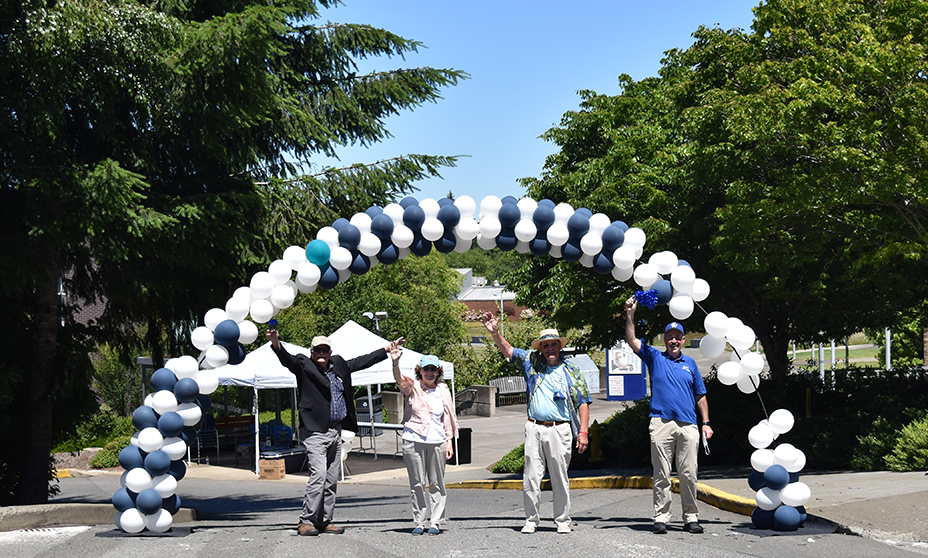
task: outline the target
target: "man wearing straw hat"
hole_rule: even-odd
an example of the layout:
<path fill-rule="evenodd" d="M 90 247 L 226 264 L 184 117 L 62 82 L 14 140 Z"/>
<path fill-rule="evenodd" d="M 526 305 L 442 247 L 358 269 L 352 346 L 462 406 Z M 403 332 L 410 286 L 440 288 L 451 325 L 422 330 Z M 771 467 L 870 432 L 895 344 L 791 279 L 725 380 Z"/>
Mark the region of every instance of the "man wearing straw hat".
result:
<path fill-rule="evenodd" d="M 695 361 L 681 352 L 685 340 L 683 326 L 675 321 L 666 326 L 664 334 L 665 351 L 661 352 L 636 338 L 634 318 L 637 302 L 634 296 L 625 302 L 626 315 L 625 340 L 648 368 L 651 382 L 650 419 L 649 430 L 653 471 L 654 534 L 665 534 L 671 515 L 671 467 L 675 458 L 680 482 L 680 491 L 683 509 L 684 530 L 694 534 L 703 533 L 704 529 L 698 522 L 697 494 L 697 458 L 701 434 L 707 440 L 712 437 L 705 386 Z M 701 429 L 697 427 L 697 410 L 700 417 Z"/>
<path fill-rule="evenodd" d="M 579 368 L 563 359 L 560 352 L 567 343 L 567 337 L 560 337 L 556 329 L 543 329 L 529 351 L 512 347 L 500 333 L 498 320 L 487 314 L 485 324 L 495 343 L 507 360 L 520 365 L 526 378 L 528 403 L 527 408 L 528 417 L 525 427 L 523 490 L 526 521 L 520 532 L 527 534 L 533 534 L 540 524 L 539 505 L 542 479 L 547 468 L 550 478 L 553 495 L 554 513 L 557 533 L 571 533 L 568 467 L 572 453 L 572 438 L 576 436 L 576 447 L 581 454 L 588 448 L 589 405 L 591 401 L 588 388 Z"/>

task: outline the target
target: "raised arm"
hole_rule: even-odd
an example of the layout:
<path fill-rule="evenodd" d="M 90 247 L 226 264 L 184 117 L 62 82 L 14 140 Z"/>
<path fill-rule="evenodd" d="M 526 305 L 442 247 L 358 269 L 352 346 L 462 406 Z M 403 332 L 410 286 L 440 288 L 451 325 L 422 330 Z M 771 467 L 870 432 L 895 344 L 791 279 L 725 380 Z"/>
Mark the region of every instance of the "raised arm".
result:
<path fill-rule="evenodd" d="M 488 313 L 484 317 L 484 323 L 487 329 L 500 351 L 507 360 L 511 360 L 513 352 L 513 349 L 509 342 L 504 338 L 499 330 L 499 324 L 497 319 Z"/>
<path fill-rule="evenodd" d="M 625 338 L 626 342 L 633 350 L 637 355 L 641 349 L 641 341 L 636 337 L 635 330 L 635 325 L 634 318 L 637 305 L 637 301 L 634 297 L 630 297 L 625 303 L 626 320 L 625 329 Z"/>
<path fill-rule="evenodd" d="M 391 344 L 392 346 L 389 352 L 392 359 L 392 369 L 394 378 L 397 384 L 401 384 L 404 378 L 400 370 L 399 364 L 402 353 L 401 347 L 395 344 Z"/>

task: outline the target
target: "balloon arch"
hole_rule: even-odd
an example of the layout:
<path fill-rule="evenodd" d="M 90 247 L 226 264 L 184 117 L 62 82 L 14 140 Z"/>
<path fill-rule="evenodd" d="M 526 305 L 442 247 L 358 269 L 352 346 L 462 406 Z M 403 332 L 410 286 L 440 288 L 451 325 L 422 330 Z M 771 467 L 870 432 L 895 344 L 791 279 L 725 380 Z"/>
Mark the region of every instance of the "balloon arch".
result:
<path fill-rule="evenodd" d="M 671 252 L 657 252 L 641 263 L 646 237 L 644 231 L 590 210 L 548 200 L 490 196 L 483 199 L 479 207 L 471 196 L 443 200 L 406 198 L 383 208 L 375 207 L 322 228 L 305 247 L 291 246 L 264 271 L 256 272 L 249 285 L 238 288 L 222 308 L 214 308 L 205 313 L 204 324 L 193 330 L 190 340 L 202 355 L 176 357 L 151 376 L 153 391 L 133 414 L 133 422 L 139 430 L 119 456 L 123 467 L 122 488 L 113 496 L 117 527 L 129 533 L 167 531 L 181 503 L 175 489 L 187 470 L 183 459 L 196 435 L 194 428 L 210 405 L 209 395 L 219 386 L 215 367 L 243 362 L 246 346 L 258 338 L 258 324 L 268 323 L 281 309 L 291 307 L 297 294 L 329 289 L 379 264 L 390 265 L 410 255 L 424 256 L 434 248 L 442 253 L 465 252 L 471 248 L 511 250 L 575 262 L 621 281 L 632 280 L 643 289 L 635 294 L 644 305 L 666 304 L 675 319 L 686 320 L 711 291 L 707 282 L 697 277 L 691 266 Z M 768 449 L 778 435 L 790 431 L 794 420 L 791 412 L 780 408 L 751 429 L 748 440 L 756 449 L 750 458 L 754 470 L 747 482 L 758 493 L 752 519 L 757 528 L 796 529 L 806 517 L 803 506 L 812 495 L 808 486 L 797 478 L 806 461 L 804 452 L 785 442 Z M 700 349 L 707 358 L 718 358 L 730 344 L 734 356 L 718 368 L 718 379 L 725 385 L 736 385 L 744 393 L 756 392 L 765 358 L 750 349 L 757 339 L 753 330 L 737 319 L 716 311 L 706 314 Z"/>

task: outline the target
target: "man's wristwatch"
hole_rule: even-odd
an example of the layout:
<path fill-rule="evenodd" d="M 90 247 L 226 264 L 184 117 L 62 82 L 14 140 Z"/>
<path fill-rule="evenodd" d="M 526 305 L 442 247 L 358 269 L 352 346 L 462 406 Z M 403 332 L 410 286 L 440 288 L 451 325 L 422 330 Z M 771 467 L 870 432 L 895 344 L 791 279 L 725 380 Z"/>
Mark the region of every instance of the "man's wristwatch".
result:
<path fill-rule="evenodd" d="M 708 421 L 706 421 L 701 423 L 704 426 L 711 426 L 711 423 Z"/>

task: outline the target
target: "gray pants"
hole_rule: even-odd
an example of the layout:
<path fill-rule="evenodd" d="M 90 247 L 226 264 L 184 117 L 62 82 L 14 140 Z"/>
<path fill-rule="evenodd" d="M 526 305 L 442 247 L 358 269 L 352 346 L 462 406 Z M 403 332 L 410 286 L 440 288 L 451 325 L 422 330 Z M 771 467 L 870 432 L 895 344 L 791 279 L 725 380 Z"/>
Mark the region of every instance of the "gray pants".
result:
<path fill-rule="evenodd" d="M 413 516 L 413 520 L 417 526 L 424 526 L 427 520 L 434 525 L 439 525 L 445 521 L 446 493 L 444 478 L 446 460 L 445 455 L 447 441 L 436 444 L 423 443 L 403 440 L 403 454 L 409 478 Z M 424 490 L 428 481 L 428 500 Z"/>
<path fill-rule="evenodd" d="M 333 519 L 341 454 L 341 430 L 330 427 L 326 432 L 300 432 L 306 435 L 302 441 L 307 452 L 309 475 L 305 490 L 300 523 L 311 524 L 318 528 L 327 526 Z"/>

